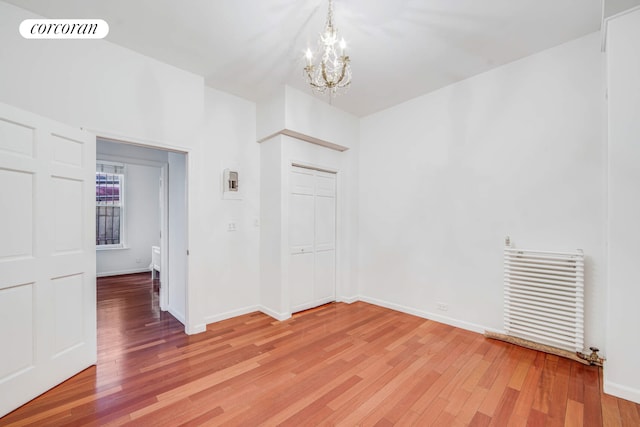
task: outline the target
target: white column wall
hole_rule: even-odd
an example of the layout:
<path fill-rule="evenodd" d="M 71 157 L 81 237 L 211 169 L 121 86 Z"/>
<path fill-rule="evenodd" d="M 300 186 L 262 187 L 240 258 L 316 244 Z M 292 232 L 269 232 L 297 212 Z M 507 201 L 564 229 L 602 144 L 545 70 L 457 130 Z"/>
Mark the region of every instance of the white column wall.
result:
<path fill-rule="evenodd" d="M 637 357 L 640 352 L 640 342 L 638 330 L 640 323 L 640 312 L 638 305 L 640 298 L 640 270 L 638 266 L 640 258 L 640 55 L 640 8 L 608 21 L 607 38 L 608 133 L 608 273 L 607 326 L 606 330 L 607 344 L 607 360 L 604 367 L 604 388 L 605 392 L 640 403 L 640 370 L 637 363 Z"/>
<path fill-rule="evenodd" d="M 260 185 L 260 146 L 256 141 L 256 107 L 254 103 L 211 88 L 205 88 L 205 128 L 201 155 L 193 159 L 202 172 L 196 187 L 191 193 L 198 201 L 198 212 L 191 212 L 190 235 L 195 235 L 207 243 L 207 248 L 191 255 L 191 261 L 197 265 L 202 288 L 198 303 L 201 307 L 203 325 L 238 315 L 257 310 L 259 301 Z M 224 168 L 238 169 L 241 200 L 222 200 L 222 177 Z M 236 225 L 234 231 L 229 231 L 229 223 Z"/>

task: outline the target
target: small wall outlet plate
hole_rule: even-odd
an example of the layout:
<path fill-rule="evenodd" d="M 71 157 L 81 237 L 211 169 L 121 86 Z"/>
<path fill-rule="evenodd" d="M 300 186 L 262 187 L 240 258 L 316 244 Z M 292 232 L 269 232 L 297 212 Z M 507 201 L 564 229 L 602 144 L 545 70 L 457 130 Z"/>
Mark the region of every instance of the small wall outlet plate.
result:
<path fill-rule="evenodd" d="M 438 310 L 443 311 L 447 311 L 448 309 L 448 304 L 441 302 L 436 303 Z"/>

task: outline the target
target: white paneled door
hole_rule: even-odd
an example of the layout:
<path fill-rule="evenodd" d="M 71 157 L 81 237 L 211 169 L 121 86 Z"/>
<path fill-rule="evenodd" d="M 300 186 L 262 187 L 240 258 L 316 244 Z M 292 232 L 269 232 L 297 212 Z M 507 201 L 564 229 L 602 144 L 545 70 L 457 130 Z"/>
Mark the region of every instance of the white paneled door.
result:
<path fill-rule="evenodd" d="M 0 417 L 96 362 L 95 215 L 95 136 L 0 103 L 0 392 Z"/>
<path fill-rule="evenodd" d="M 335 300 L 335 259 L 336 223 L 336 174 L 294 166 L 291 171 L 290 178 L 289 211 L 289 240 L 290 244 L 289 277 L 292 312 L 300 311 Z"/>

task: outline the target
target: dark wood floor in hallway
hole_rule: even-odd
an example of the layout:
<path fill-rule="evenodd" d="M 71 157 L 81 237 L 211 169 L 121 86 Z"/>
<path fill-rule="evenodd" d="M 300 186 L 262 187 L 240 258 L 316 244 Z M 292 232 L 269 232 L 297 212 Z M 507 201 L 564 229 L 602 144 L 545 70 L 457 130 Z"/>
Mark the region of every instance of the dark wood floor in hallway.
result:
<path fill-rule="evenodd" d="M 249 426 L 311 426 L 315 425 L 376 426 L 400 425 L 475 426 L 640 426 L 640 405 L 602 394 L 600 369 L 489 339 L 474 333 L 361 302 L 349 305 L 337 303 L 300 313 L 285 322 L 277 322 L 261 313 L 253 313 L 210 325 L 205 333 L 187 337 L 181 324 L 170 315 L 159 311 L 156 292 L 147 273 L 98 279 L 98 363 L 1 419 L 0 425 L 79 425 L 186 426 L 209 425 Z"/>

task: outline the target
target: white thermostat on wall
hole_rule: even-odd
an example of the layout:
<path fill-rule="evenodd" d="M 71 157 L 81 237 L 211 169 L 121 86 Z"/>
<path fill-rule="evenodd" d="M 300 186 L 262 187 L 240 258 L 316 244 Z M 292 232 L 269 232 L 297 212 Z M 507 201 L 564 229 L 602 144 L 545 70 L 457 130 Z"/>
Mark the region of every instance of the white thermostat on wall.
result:
<path fill-rule="evenodd" d="M 239 170 L 232 170 L 227 168 L 223 170 L 223 177 L 222 181 L 223 185 L 223 199 L 241 199 L 240 189 L 239 184 Z"/>

